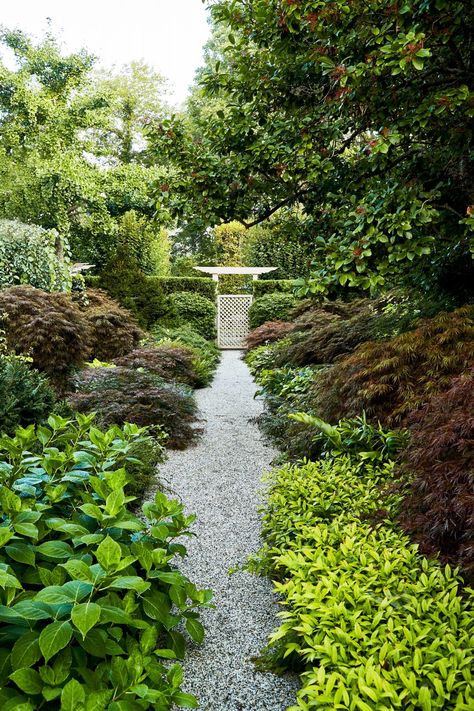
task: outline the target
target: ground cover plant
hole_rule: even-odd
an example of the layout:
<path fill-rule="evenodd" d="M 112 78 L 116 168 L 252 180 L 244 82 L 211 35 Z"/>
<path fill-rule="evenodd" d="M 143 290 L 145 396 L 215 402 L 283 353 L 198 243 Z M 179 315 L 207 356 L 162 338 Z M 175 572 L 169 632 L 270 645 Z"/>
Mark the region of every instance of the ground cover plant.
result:
<path fill-rule="evenodd" d="M 168 434 L 167 445 L 171 448 L 181 449 L 196 440 L 200 430 L 196 427 L 196 404 L 191 390 L 185 386 L 164 380 L 150 371 L 121 366 L 113 368 L 102 367 L 83 370 L 74 377 L 75 391 L 68 394 L 68 402 L 72 410 L 84 413 L 96 412 L 100 423 L 106 425 L 130 422 L 142 426 L 151 426 L 158 425 Z"/>
<path fill-rule="evenodd" d="M 373 463 L 352 453 L 274 470 L 269 477 L 269 490 L 263 525 L 265 544 L 253 567 L 272 574 L 277 592 L 283 599 L 282 623 L 272 636 L 267 654 L 280 669 L 289 665 L 301 671 L 302 687 L 293 710 L 326 709 L 368 710 L 421 709 L 468 711 L 474 701 L 473 654 L 471 641 L 474 628 L 471 590 L 462 591 L 462 580 L 456 572 L 424 557 L 394 523 L 402 496 L 383 489 L 394 477 L 394 464 L 384 457 Z"/>
<path fill-rule="evenodd" d="M 132 499 L 124 489 L 131 479 L 125 467 L 137 452 L 136 445 L 148 439 L 148 432 L 133 425 L 101 431 L 93 424 L 93 416 L 77 416 L 74 421 L 51 416 L 45 426 L 19 429 L 13 437 L 0 437 L 1 475 L 0 597 L 2 684 L 0 699 L 3 709 L 51 709 L 122 711 L 130 708 L 168 711 L 174 706 L 196 707 L 197 701 L 181 691 L 182 669 L 176 661 L 184 655 L 185 637 L 178 629 L 180 622 L 195 641 L 201 641 L 203 633 L 197 610 L 210 602 L 210 591 L 200 591 L 173 566 L 173 558 L 187 552 L 179 538 L 186 535 L 193 518 L 184 515 L 182 505 L 158 492 L 154 501 L 144 505 L 141 517 L 131 512 Z"/>

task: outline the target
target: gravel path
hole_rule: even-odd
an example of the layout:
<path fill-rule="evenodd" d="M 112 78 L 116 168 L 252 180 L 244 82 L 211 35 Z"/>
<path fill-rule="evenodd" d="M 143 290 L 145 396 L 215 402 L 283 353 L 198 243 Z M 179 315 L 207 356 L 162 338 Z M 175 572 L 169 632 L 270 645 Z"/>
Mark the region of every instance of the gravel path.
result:
<path fill-rule="evenodd" d="M 276 453 L 262 442 L 257 427 L 248 420 L 261 412 L 261 403 L 253 399 L 255 387 L 239 351 L 225 351 L 212 386 L 196 393 L 202 418 L 206 421 L 206 430 L 198 446 L 182 452 L 171 452 L 169 460 L 160 468 L 160 476 L 185 503 L 187 511 L 197 513 L 197 520 L 193 530 L 198 536 L 187 541 L 189 556 L 179 567 L 196 585 L 214 590 L 216 609 L 202 613 L 207 636 L 202 646 L 190 648 L 185 661 L 185 690 L 198 696 L 203 711 L 282 711 L 293 703 L 299 684 L 296 676 L 281 678 L 268 673 L 255 672 L 251 659 L 265 646 L 268 635 L 277 624 L 275 615 L 278 610 L 270 581 L 241 572 L 228 576 L 229 568 L 245 563 L 248 556 L 259 548 L 260 521 L 256 511 L 259 501 L 260 478 Z"/>

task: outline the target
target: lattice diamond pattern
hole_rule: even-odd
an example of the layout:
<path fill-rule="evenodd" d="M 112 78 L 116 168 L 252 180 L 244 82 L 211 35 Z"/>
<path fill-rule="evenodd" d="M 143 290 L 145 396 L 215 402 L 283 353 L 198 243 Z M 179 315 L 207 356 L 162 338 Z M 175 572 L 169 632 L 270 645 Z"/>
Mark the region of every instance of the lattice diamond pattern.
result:
<path fill-rule="evenodd" d="M 237 349 L 244 348 L 247 335 L 249 331 L 249 311 L 252 301 L 252 296 L 242 295 L 220 295 L 218 298 L 218 344 L 221 349 Z"/>

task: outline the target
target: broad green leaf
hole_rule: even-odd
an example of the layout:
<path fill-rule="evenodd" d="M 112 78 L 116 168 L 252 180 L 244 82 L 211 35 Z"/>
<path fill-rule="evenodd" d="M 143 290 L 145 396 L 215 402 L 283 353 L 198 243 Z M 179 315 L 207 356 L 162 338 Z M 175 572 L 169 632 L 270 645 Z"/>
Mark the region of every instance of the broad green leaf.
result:
<path fill-rule="evenodd" d="M 121 558 L 121 550 L 120 545 L 109 536 L 107 536 L 99 545 L 95 553 L 97 559 L 101 566 L 106 570 L 110 570 L 117 566 Z"/>
<path fill-rule="evenodd" d="M 61 693 L 61 711 L 77 711 L 81 704 L 85 702 L 86 695 L 83 686 L 75 679 L 71 679 L 64 687 Z"/>
<path fill-rule="evenodd" d="M 39 643 L 41 651 L 47 663 L 54 655 L 68 644 L 73 634 L 73 629 L 70 623 L 66 621 L 63 622 L 57 621 L 50 624 L 42 630 L 39 639 Z"/>
<path fill-rule="evenodd" d="M 49 541 L 36 546 L 36 550 L 44 556 L 56 560 L 60 560 L 69 558 L 73 556 L 73 550 L 70 545 L 62 541 Z"/>
<path fill-rule="evenodd" d="M 11 665 L 14 670 L 32 666 L 34 664 L 41 658 L 41 652 L 39 642 L 39 634 L 35 631 L 28 631 L 18 639 L 13 646 L 11 657 Z"/>
<path fill-rule="evenodd" d="M 10 677 L 20 689 L 29 695 L 36 695 L 41 693 L 43 687 L 43 683 L 38 672 L 29 668 L 21 668 L 13 672 Z"/>
<path fill-rule="evenodd" d="M 204 628 L 202 624 L 196 619 L 192 618 L 188 618 L 186 621 L 186 629 L 193 640 L 198 643 L 202 643 L 204 636 Z"/>
<path fill-rule="evenodd" d="M 75 605 L 71 613 L 71 618 L 73 623 L 82 634 L 84 638 L 91 628 L 98 622 L 101 615 L 101 609 L 99 605 L 91 602 L 87 602 L 77 605 Z"/>

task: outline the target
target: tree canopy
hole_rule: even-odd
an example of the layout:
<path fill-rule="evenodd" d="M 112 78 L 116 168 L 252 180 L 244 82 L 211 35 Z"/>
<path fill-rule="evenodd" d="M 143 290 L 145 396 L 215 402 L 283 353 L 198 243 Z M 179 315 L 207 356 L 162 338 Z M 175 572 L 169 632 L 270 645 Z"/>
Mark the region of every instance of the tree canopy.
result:
<path fill-rule="evenodd" d="M 316 290 L 337 284 L 376 289 L 415 273 L 421 286 L 471 278 L 474 222 L 473 135 L 474 98 L 472 80 L 474 9 L 469 2 L 444 0 L 219 0 L 209 3 L 215 29 L 188 113 L 154 125 L 153 142 L 157 155 L 167 154 L 177 172 L 172 184 L 162 185 L 157 199 L 186 220 L 199 216 L 210 224 L 237 218 L 247 226 L 264 221 L 282 207 L 299 205 L 312 221 L 311 234 L 315 249 L 315 273 L 309 288 Z"/>

